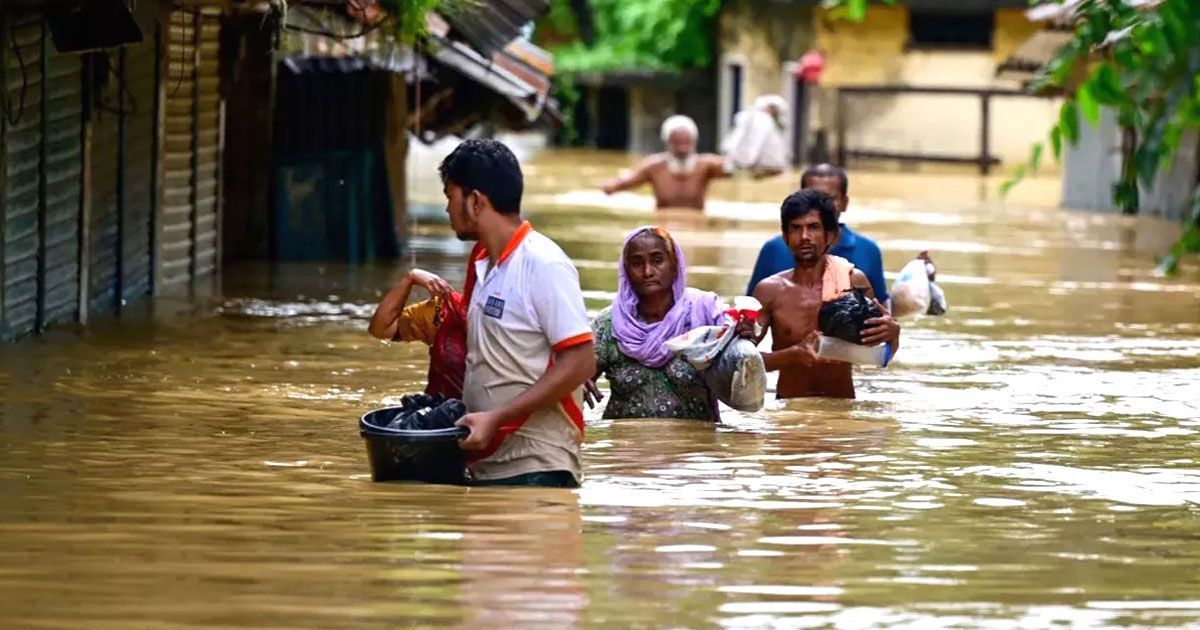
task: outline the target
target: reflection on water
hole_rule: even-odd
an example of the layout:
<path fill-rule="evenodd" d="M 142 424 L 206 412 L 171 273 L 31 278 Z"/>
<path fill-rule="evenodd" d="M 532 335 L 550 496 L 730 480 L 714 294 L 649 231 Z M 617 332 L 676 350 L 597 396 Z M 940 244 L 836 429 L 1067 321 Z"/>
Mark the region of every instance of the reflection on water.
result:
<path fill-rule="evenodd" d="M 1037 207 L 979 202 L 977 181 L 869 174 L 855 179 L 849 221 L 879 239 L 893 271 L 919 249 L 933 248 L 953 311 L 909 326 L 904 350 L 888 371 L 860 371 L 859 401 L 772 401 L 761 414 L 727 413 L 721 427 L 674 421 L 604 421 L 591 411 L 582 490 L 468 489 L 370 483 L 355 416 L 423 386 L 424 350 L 369 340 L 363 320 L 399 269 L 390 266 L 248 265 L 228 270 L 219 296 L 157 307 L 155 313 L 0 348 L 0 614 L 6 627 L 101 628 L 211 626 L 330 627 L 849 627 L 1186 625 L 1200 623 L 1200 520 L 1200 403 L 1200 271 L 1167 282 L 1151 277 L 1152 257 L 1171 236 L 1171 227 L 1113 217 L 1072 215 Z M 611 300 L 618 244 L 625 230 L 650 220 L 639 195 L 607 203 L 588 190 L 616 168 L 618 157 L 551 154 L 528 166 L 533 222 L 576 258 L 590 309 Z M 743 288 L 758 245 L 773 232 L 769 214 L 788 183 L 721 182 L 711 214 L 664 218 L 688 252 L 693 285 L 733 295 Z M 464 249 L 442 226 L 425 223 L 415 241 L 418 263 L 461 283 Z"/>

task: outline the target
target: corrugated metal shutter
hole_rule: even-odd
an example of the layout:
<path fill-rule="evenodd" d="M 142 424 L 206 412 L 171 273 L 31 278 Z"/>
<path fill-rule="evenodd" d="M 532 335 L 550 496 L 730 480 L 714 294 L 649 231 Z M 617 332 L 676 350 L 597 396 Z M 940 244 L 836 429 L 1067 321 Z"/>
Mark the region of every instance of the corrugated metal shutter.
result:
<path fill-rule="evenodd" d="M 137 18 L 143 34 L 143 42 L 125 47 L 122 68 L 126 86 L 121 107 L 127 112 L 123 127 L 124 143 L 122 241 L 122 300 L 128 304 L 148 294 L 151 286 L 152 261 L 151 254 L 151 234 L 155 192 L 154 187 L 155 151 L 157 54 L 156 45 L 157 20 L 154 3 L 138 3 Z"/>
<path fill-rule="evenodd" d="M 55 52 L 47 34 L 44 113 L 45 204 L 42 247 L 44 280 L 42 292 L 42 323 L 70 322 L 76 320 L 79 303 L 79 228 L 82 176 L 82 61 L 79 55 L 62 55 Z"/>
<path fill-rule="evenodd" d="M 13 15 L 10 21 L 9 36 L 12 42 L 6 56 L 7 102 L 12 116 L 18 119 L 5 121 L 6 177 L 3 220 L 3 308 L 5 336 L 13 337 L 33 332 L 37 325 L 38 303 L 38 226 L 41 153 L 42 31 L 40 15 Z"/>
<path fill-rule="evenodd" d="M 164 89 L 166 93 L 164 120 L 164 134 L 161 153 L 163 161 L 163 199 L 157 228 L 159 236 L 159 268 L 157 291 L 188 284 L 192 274 L 194 144 L 196 50 L 195 41 L 197 16 L 191 12 L 176 11 L 169 14 L 167 29 L 167 71 Z"/>
<path fill-rule="evenodd" d="M 199 25 L 199 62 L 198 66 L 196 138 L 197 152 L 195 184 L 195 278 L 206 277 L 215 272 L 218 266 L 219 194 L 221 103 L 219 92 L 219 64 L 220 32 L 219 8 L 203 8 Z"/>
<path fill-rule="evenodd" d="M 91 171 L 91 207 L 88 230 L 88 311 L 90 316 L 115 314 L 117 308 L 118 194 L 120 127 L 119 77 L 109 76 L 103 93 L 99 95 L 96 111 L 92 115 L 92 129 L 90 163 Z M 116 60 L 99 57 L 95 61 L 116 67 Z M 96 72 L 110 73 L 110 69 L 107 65 Z"/>

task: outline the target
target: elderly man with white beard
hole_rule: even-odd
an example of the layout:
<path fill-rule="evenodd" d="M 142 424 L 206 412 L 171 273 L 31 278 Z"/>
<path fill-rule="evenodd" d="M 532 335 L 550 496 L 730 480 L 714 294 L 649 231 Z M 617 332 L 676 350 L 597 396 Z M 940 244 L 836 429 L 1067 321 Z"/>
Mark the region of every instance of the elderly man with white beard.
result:
<path fill-rule="evenodd" d="M 653 187 L 657 209 L 678 208 L 703 210 L 709 182 L 714 179 L 730 176 L 734 170 L 731 162 L 717 154 L 697 154 L 696 149 L 698 129 L 694 121 L 686 116 L 676 115 L 668 118 L 662 123 L 661 136 L 667 151 L 650 156 L 634 169 L 607 183 L 602 187 L 606 194 L 632 189 L 648 183 Z"/>

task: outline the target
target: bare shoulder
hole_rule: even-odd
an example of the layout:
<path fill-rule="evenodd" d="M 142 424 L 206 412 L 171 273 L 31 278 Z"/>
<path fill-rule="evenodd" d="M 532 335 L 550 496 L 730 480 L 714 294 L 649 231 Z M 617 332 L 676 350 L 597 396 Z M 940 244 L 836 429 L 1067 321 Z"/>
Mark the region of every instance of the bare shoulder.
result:
<path fill-rule="evenodd" d="M 875 297 L 873 289 L 869 279 L 864 272 L 857 268 L 856 268 L 851 271 L 850 278 L 851 287 L 865 290 L 868 296 L 873 298 Z"/>
<path fill-rule="evenodd" d="M 722 176 L 726 174 L 726 158 L 722 155 L 708 153 L 699 155 L 699 161 L 710 175 L 716 177 Z"/>
<path fill-rule="evenodd" d="M 759 301 L 765 308 L 769 308 L 770 306 L 787 287 L 789 283 L 788 276 L 791 270 L 769 276 L 758 283 L 755 288 L 753 297 Z"/>

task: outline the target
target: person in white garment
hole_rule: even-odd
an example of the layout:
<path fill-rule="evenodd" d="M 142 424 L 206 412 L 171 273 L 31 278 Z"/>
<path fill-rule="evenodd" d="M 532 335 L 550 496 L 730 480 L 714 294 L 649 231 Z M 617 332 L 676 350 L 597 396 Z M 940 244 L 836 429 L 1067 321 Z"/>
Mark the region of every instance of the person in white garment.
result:
<path fill-rule="evenodd" d="M 786 101 L 778 95 L 766 95 L 756 99 L 752 109 L 740 112 L 735 117 L 733 128 L 722 142 L 721 151 L 727 161 L 734 169 L 750 171 L 756 175 L 763 176 L 780 174 L 790 163 L 789 147 L 785 136 L 786 120 L 789 109 Z"/>

